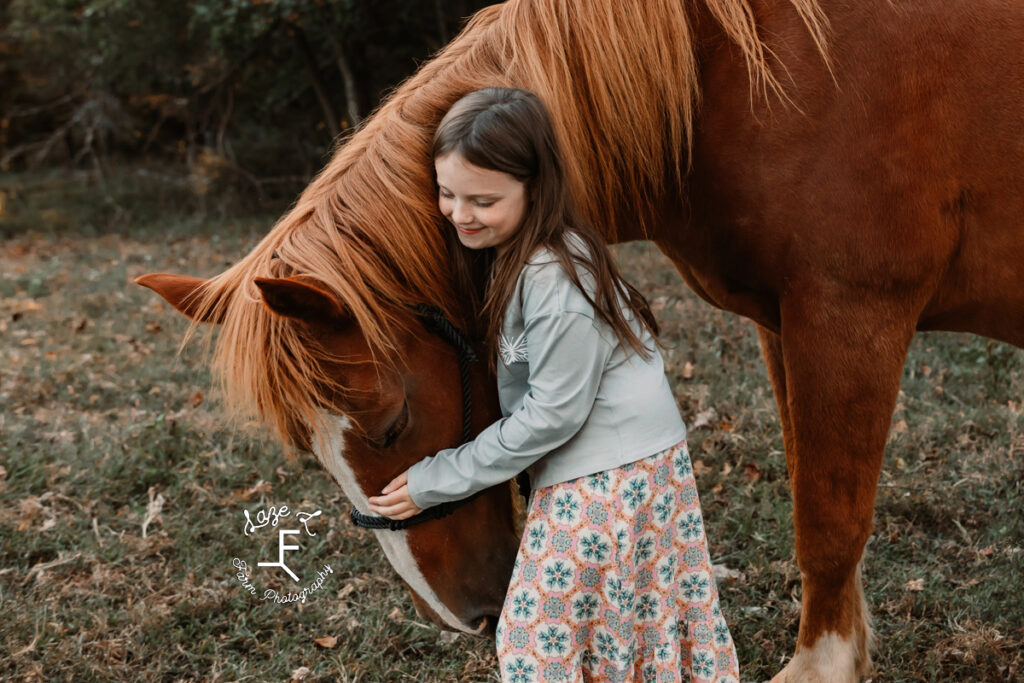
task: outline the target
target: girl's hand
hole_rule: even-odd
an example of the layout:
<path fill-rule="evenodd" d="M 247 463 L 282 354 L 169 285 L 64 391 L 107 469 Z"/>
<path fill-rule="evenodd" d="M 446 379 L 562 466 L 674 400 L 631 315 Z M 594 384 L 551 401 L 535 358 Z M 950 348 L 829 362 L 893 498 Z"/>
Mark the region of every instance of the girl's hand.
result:
<path fill-rule="evenodd" d="M 382 491 L 382 495 L 369 498 L 369 509 L 372 513 L 396 520 L 406 519 L 419 513 L 423 510 L 414 504 L 409 495 L 407 481 L 407 472 L 403 472 L 389 483 Z"/>

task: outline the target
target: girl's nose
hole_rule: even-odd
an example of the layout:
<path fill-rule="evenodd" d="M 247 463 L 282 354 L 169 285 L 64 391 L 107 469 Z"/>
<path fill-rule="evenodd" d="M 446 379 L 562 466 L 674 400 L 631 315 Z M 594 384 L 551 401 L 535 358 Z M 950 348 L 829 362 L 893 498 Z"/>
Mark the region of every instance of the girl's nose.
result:
<path fill-rule="evenodd" d="M 451 217 L 454 222 L 460 224 L 469 224 L 472 220 L 472 213 L 467 203 L 455 199 Z"/>

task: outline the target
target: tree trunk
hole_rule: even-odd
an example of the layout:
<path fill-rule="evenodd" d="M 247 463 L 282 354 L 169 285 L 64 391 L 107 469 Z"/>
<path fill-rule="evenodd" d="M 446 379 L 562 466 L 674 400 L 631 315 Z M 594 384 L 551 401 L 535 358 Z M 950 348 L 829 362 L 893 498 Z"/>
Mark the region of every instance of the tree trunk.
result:
<path fill-rule="evenodd" d="M 334 35 L 328 36 L 335 51 L 337 65 L 343 79 L 349 124 L 353 127 L 358 126 L 361 121 L 355 80 L 343 47 Z"/>
<path fill-rule="evenodd" d="M 317 63 L 315 55 L 306 38 L 304 30 L 299 25 L 291 24 L 289 28 L 299 52 L 304 60 L 311 83 L 319 102 L 332 138 L 336 137 L 340 134 L 339 121 L 327 92 L 320 69 Z"/>
<path fill-rule="evenodd" d="M 435 0 L 434 5 L 435 15 L 438 25 L 438 31 L 441 47 L 447 44 L 449 40 L 446 25 L 446 19 L 442 5 L 442 0 Z"/>

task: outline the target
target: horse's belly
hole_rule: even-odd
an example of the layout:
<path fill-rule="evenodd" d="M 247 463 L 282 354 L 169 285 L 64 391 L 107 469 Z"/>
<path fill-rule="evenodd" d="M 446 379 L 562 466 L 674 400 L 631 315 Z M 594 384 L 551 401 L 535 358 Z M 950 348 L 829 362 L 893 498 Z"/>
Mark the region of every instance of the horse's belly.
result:
<path fill-rule="evenodd" d="M 742 257 L 729 258 L 730 253 L 723 250 L 716 253 L 718 258 L 714 264 L 695 261 L 686 244 L 674 239 L 655 239 L 660 250 L 671 260 L 685 282 L 697 295 L 712 305 L 748 318 L 760 325 L 777 332 L 779 328 L 779 313 L 778 298 L 775 289 L 759 283 L 755 284 L 731 275 L 731 269 L 724 262 L 744 261 Z M 750 274 L 757 270 L 757 264 L 748 261 Z"/>

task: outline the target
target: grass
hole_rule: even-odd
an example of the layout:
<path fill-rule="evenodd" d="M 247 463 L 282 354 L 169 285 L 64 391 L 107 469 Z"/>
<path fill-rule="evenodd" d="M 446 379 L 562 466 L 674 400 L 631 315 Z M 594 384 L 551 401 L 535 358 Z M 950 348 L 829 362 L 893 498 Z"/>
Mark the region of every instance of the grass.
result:
<path fill-rule="evenodd" d="M 294 675 L 307 681 L 496 680 L 491 642 L 463 637 L 452 641 L 418 618 L 400 582 L 369 535 L 351 526 L 342 495 L 308 455 L 288 456 L 258 432 L 225 424 L 213 399 L 198 345 L 175 357 L 185 323 L 156 296 L 131 284 L 133 276 L 158 270 L 210 275 L 237 259 L 270 227 L 273 215 L 232 218 L 230 212 L 195 213 L 195 204 L 139 198 L 143 185 L 87 192 L 58 178 L 0 177 L 4 242 L 0 251 L 0 584 L 0 678 L 14 680 L 289 680 Z M 980 338 L 956 334 L 928 334 L 917 337 L 908 360 L 878 495 L 875 530 L 865 559 L 865 584 L 879 642 L 876 681 L 1012 681 L 1024 678 L 1024 434 L 1024 352 Z M 651 299 L 663 326 L 669 377 L 690 430 L 690 442 L 715 560 L 743 574 L 722 586 L 722 598 L 748 681 L 766 680 L 777 671 L 794 647 L 800 598 L 783 453 L 774 402 L 751 323 L 701 304 L 653 247 L 635 243 L 618 248 L 625 272 Z M 232 559 L 272 556 L 277 541 L 268 535 L 244 537 L 242 512 L 272 505 L 323 511 L 295 566 L 305 576 L 328 563 L 333 568 L 321 591 L 304 604 L 275 605 L 253 599 L 236 580 Z M 142 535 L 143 522 L 161 496 L 163 507 Z"/>

